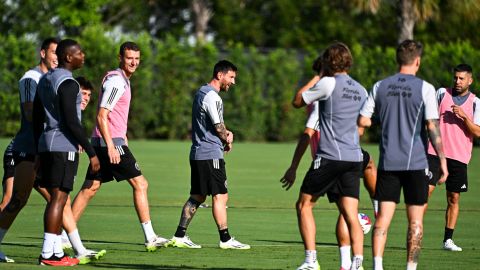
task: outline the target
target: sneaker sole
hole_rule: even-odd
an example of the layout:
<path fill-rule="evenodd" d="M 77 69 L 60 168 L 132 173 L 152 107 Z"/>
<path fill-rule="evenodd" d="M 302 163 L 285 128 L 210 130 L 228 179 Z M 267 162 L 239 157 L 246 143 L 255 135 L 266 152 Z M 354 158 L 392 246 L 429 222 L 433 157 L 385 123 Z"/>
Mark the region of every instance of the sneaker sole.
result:
<path fill-rule="evenodd" d="M 250 246 L 246 247 L 229 247 L 231 246 L 227 247 L 223 246 L 224 247 L 220 246 L 219 246 L 220 248 L 225 250 L 229 249 L 240 250 L 248 250 L 252 248 Z"/>
<path fill-rule="evenodd" d="M 200 246 L 194 246 L 184 245 L 180 245 L 175 243 L 173 244 L 172 244 L 169 246 L 178 248 L 191 249 L 199 249 L 202 247 Z"/>

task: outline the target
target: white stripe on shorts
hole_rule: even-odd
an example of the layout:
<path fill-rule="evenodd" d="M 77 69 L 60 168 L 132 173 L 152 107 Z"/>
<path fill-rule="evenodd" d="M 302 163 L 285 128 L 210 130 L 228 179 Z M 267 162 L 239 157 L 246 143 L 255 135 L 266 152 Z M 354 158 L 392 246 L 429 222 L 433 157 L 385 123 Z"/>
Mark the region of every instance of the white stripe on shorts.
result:
<path fill-rule="evenodd" d="M 123 146 L 116 146 L 116 148 L 120 155 L 124 155 L 125 153 L 122 147 Z"/>
<path fill-rule="evenodd" d="M 314 160 L 314 168 L 315 170 L 319 168 L 321 163 L 321 157 L 320 157 Z"/>
<path fill-rule="evenodd" d="M 75 161 L 75 154 L 77 153 L 73 152 L 68 152 L 68 160 L 71 161 Z"/>
<path fill-rule="evenodd" d="M 220 169 L 219 162 L 219 160 L 217 159 L 213 159 L 213 167 L 216 169 Z"/>

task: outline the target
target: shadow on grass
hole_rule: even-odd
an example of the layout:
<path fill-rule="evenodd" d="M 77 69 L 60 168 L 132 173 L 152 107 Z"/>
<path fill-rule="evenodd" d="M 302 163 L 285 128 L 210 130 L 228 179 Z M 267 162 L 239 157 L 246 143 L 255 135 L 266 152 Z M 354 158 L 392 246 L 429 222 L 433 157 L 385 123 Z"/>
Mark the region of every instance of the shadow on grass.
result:
<path fill-rule="evenodd" d="M 171 270 L 180 269 L 185 269 L 198 270 L 202 269 L 221 270 L 247 270 L 247 268 L 236 268 L 210 267 L 207 266 L 203 267 L 198 267 L 183 265 L 178 266 L 166 265 L 141 264 L 125 264 L 117 263 L 113 264 L 105 263 L 95 263 L 93 264 L 89 264 L 90 267 L 108 268 L 113 269 L 147 269 L 156 270 L 173 269 Z"/>

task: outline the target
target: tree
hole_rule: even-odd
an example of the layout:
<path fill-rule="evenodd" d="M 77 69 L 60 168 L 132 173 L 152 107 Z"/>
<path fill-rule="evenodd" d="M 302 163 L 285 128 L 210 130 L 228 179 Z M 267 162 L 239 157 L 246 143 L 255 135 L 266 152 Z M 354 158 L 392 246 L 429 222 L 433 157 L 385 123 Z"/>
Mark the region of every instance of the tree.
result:
<path fill-rule="evenodd" d="M 430 20 L 438 20 L 440 17 L 440 6 L 441 4 L 453 6 L 454 2 L 455 7 L 463 7 L 459 9 L 455 8 L 455 12 L 469 20 L 476 20 L 480 11 L 480 2 L 475 0 L 426 0 L 397 0 L 393 1 L 383 0 L 354 0 L 353 3 L 355 7 L 363 11 L 367 11 L 376 14 L 382 2 L 385 2 L 389 4 L 394 4 L 398 15 L 398 36 L 397 40 L 399 44 L 404 40 L 409 39 L 413 39 L 414 35 L 414 28 L 416 23 L 424 23 Z"/>
<path fill-rule="evenodd" d="M 211 3 L 207 0 L 191 0 L 191 9 L 194 15 L 194 31 L 197 42 L 201 44 L 204 44 L 206 40 L 206 35 L 208 23 L 211 18 L 212 18 L 213 14 L 211 7 L 210 9 Z"/>

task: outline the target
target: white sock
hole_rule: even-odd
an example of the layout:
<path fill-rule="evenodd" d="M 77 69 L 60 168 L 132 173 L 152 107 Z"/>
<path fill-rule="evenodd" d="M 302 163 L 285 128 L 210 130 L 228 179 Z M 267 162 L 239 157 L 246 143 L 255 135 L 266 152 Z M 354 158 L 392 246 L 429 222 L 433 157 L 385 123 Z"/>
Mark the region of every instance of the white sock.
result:
<path fill-rule="evenodd" d="M 317 254 L 316 250 L 305 250 L 305 262 L 310 264 L 311 263 L 315 263 L 317 260 Z"/>
<path fill-rule="evenodd" d="M 60 258 L 64 256 L 64 254 L 62 246 L 62 241 L 60 233 L 59 235 L 56 235 L 55 242 L 54 241 L 53 251 L 55 255 L 56 256 Z"/>
<path fill-rule="evenodd" d="M 345 269 L 350 269 L 352 261 L 350 256 L 351 256 L 350 252 L 351 246 L 341 246 L 340 248 L 339 246 L 341 265 L 341 267 Z"/>
<path fill-rule="evenodd" d="M 361 268 L 362 267 L 363 259 L 363 255 L 354 255 L 352 260 L 352 264 L 350 269 L 352 270 L 356 270 Z"/>
<path fill-rule="evenodd" d="M 64 243 L 68 241 L 69 243 L 69 238 L 67 233 L 66 231 L 62 229 L 62 233 L 61 235 L 63 244 Z"/>
<path fill-rule="evenodd" d="M 52 256 L 54 252 L 54 247 L 57 236 L 56 234 L 48 233 L 44 233 L 44 239 L 42 249 L 42 257 L 46 259 L 50 258 Z"/>
<path fill-rule="evenodd" d="M 79 229 L 75 229 L 74 231 L 68 234 L 68 237 L 71 243 L 76 255 L 78 255 L 86 253 L 86 249 L 83 244 L 80 237 L 78 230 Z"/>
<path fill-rule="evenodd" d="M 417 268 L 417 263 L 412 262 L 408 262 L 407 264 L 407 268 L 405 269 L 410 270 L 416 270 Z"/>
<path fill-rule="evenodd" d="M 376 200 L 372 198 L 371 201 L 372 199 L 372 203 L 374 211 L 374 216 L 377 217 L 378 213 L 378 200 Z"/>
<path fill-rule="evenodd" d="M 152 226 L 152 225 L 151 221 L 149 221 L 141 223 L 143 231 L 144 231 L 145 239 L 147 241 L 148 241 L 155 238 L 156 236 L 156 235 Z"/>
<path fill-rule="evenodd" d="M 373 270 L 383 270 L 383 258 L 381 257 L 374 257 L 374 261 Z"/>

